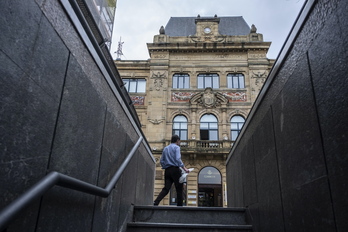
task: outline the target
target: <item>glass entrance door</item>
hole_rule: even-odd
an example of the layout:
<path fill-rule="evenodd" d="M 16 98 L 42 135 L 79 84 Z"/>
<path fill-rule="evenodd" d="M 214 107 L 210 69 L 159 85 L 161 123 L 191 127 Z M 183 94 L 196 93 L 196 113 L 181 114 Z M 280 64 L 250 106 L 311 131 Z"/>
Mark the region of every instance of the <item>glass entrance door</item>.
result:
<path fill-rule="evenodd" d="M 198 181 L 198 206 L 205 207 L 221 207 L 223 206 L 222 201 L 223 201 L 222 196 L 222 192 L 221 175 L 218 169 L 217 169 L 213 167 L 205 167 L 200 171 Z"/>
<path fill-rule="evenodd" d="M 198 206 L 205 207 L 222 207 L 222 192 L 221 185 L 200 185 L 199 187 L 198 202 Z"/>

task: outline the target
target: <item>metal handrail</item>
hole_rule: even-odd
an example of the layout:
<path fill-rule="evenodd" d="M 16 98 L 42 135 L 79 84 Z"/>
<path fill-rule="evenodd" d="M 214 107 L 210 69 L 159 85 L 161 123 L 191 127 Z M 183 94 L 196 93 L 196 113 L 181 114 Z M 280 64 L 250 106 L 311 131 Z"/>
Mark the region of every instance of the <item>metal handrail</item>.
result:
<path fill-rule="evenodd" d="M 43 194 L 56 185 L 63 187 L 98 196 L 105 198 L 109 196 L 123 172 L 132 158 L 135 152 L 138 148 L 144 137 L 140 137 L 137 142 L 134 146 L 110 181 L 105 188 L 102 188 L 77 179 L 60 173 L 55 171 L 51 172 L 48 174 L 33 186 L 1 211 L 0 214 L 0 231 L 4 230 L 7 226 L 9 222 L 15 218 L 19 213 L 33 201 L 37 198 L 42 196 Z"/>

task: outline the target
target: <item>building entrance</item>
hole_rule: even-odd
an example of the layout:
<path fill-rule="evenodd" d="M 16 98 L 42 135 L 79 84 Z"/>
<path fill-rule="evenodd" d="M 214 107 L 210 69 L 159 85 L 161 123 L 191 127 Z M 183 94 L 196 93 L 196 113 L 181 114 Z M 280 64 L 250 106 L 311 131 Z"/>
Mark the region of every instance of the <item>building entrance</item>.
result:
<path fill-rule="evenodd" d="M 200 171 L 198 181 L 198 206 L 205 207 L 222 207 L 222 200 L 223 202 L 222 196 L 222 192 L 221 175 L 218 169 L 217 169 L 213 167 L 205 167 Z"/>

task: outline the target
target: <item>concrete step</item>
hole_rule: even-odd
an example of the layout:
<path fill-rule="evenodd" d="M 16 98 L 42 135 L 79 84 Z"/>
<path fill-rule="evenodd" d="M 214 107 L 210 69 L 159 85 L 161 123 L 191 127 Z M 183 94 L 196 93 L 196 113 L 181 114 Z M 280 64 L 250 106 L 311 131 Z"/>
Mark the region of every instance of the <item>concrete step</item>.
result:
<path fill-rule="evenodd" d="M 252 232 L 252 225 L 234 225 L 212 224 L 198 224 L 176 223 L 153 223 L 145 222 L 147 223 L 141 222 L 133 222 L 128 224 L 127 232 L 165 232 L 169 231 L 192 232 L 192 231 L 199 232 Z"/>
<path fill-rule="evenodd" d="M 134 206 L 134 213 L 133 222 L 140 222 L 161 223 L 202 224 L 213 224 L 236 225 L 246 225 L 246 219 L 245 208 L 233 208 L 211 207 L 186 207 L 146 206 Z"/>

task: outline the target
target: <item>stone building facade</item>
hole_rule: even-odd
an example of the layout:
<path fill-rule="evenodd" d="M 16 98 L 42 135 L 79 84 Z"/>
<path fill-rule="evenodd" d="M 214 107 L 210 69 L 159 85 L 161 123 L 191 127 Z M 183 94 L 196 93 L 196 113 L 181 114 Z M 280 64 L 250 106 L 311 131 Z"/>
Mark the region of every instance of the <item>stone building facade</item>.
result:
<path fill-rule="evenodd" d="M 157 162 L 155 186 L 155 197 L 163 187 L 164 173 L 160 166 L 159 161 L 163 148 L 169 144 L 172 134 L 178 134 L 181 138 L 182 159 L 187 168 L 195 168 L 188 176 L 186 188 L 186 206 L 226 206 L 226 158 L 275 60 L 268 59 L 266 55 L 271 43 L 263 41 L 263 35 L 259 33 L 254 25 L 250 27 L 242 17 L 198 17 L 171 17 L 165 28 L 161 27 L 158 35 L 154 36 L 153 43 L 147 43 L 150 56 L 150 60 L 119 60 L 115 61 L 120 74 L 136 108 L 143 129 Z M 160 203 L 166 205 L 175 204 L 175 189 Z"/>

